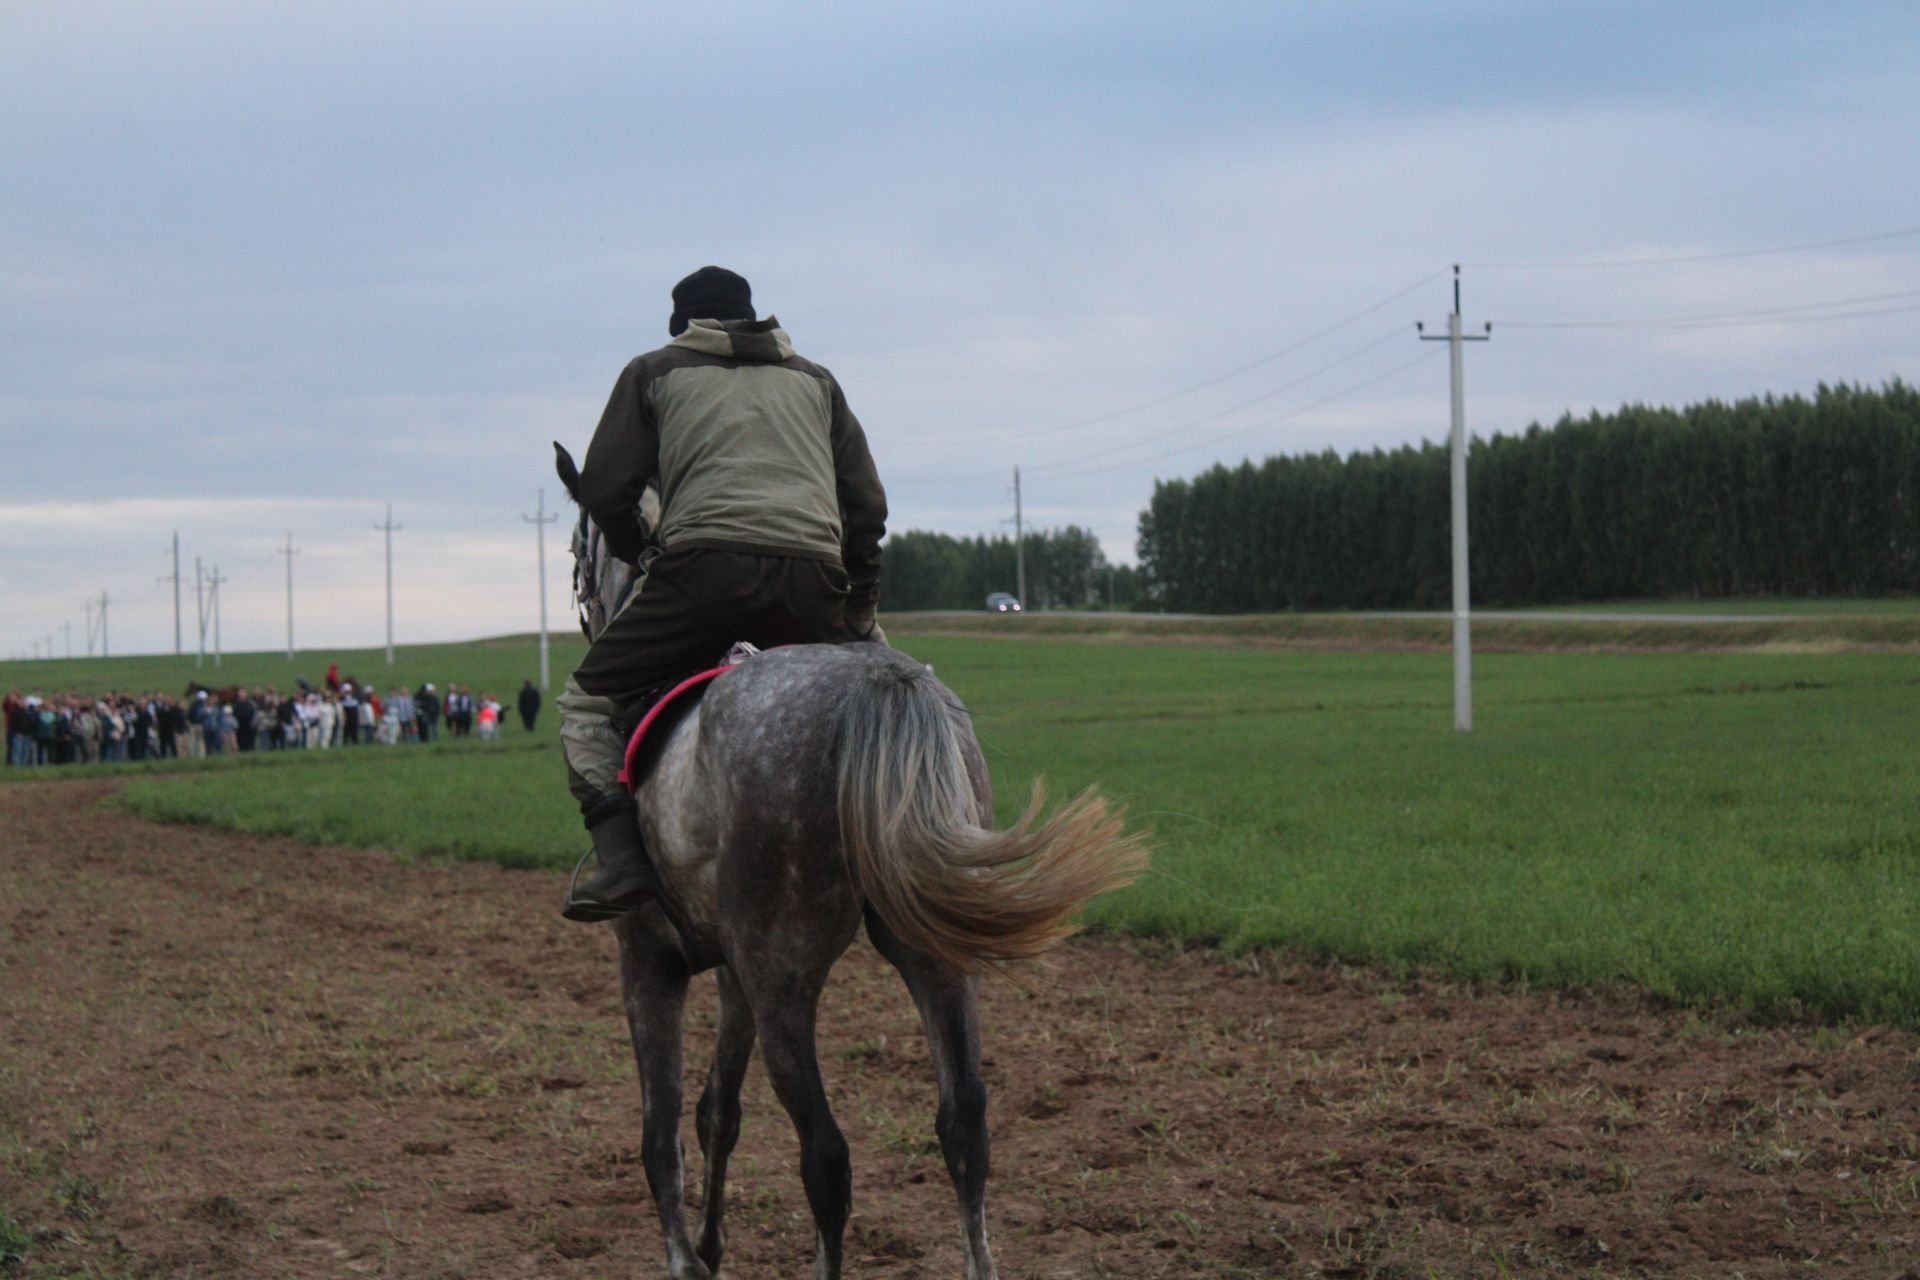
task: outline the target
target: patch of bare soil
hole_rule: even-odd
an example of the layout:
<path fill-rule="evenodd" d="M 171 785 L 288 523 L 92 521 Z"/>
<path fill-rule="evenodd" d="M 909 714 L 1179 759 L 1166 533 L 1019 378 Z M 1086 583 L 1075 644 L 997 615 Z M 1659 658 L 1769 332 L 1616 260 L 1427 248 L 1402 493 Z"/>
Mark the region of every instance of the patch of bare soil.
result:
<path fill-rule="evenodd" d="M 0 785 L 0 1196 L 18 1275 L 479 1277 L 661 1275 L 662 1251 L 638 1157 L 638 1108 L 607 931 L 558 919 L 559 877 L 476 865 L 404 865 L 375 854 L 141 823 L 102 805 L 103 784 Z M 985 1000 L 995 1162 L 988 1217 L 1005 1277 L 1920 1276 L 1920 1040 L 1902 1030 L 1752 1027 L 1616 997 L 1477 990 L 1262 957 L 1256 962 L 1097 939 L 1064 948 L 1039 995 L 996 983 Z M 862 943 L 844 960 L 828 993 L 821 1044 L 831 1095 L 855 1153 L 850 1275 L 957 1277 L 956 1215 L 932 1131 L 932 1078 L 913 1010 L 890 970 Z M 789 1126 L 756 1067 L 732 1186 L 731 1277 L 810 1274 L 811 1234 Z M 710 981 L 695 992 L 689 1070 L 704 1071 L 713 1002 Z"/>

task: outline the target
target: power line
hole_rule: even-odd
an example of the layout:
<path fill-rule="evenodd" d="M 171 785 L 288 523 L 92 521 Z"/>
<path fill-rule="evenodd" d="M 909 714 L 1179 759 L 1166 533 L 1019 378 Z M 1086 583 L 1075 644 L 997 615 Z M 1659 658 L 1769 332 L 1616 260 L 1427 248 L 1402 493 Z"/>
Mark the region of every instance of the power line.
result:
<path fill-rule="evenodd" d="M 1083 462 L 1111 456 L 1138 447 L 1172 437 L 1188 430 L 1215 422 L 1302 385 L 1321 375 L 1350 362 L 1390 342 L 1404 339 L 1404 326 L 1397 325 L 1392 331 L 1348 353 L 1257 396 L 1211 414 L 1105 449 L 1084 454 L 1072 462 L 1043 464 L 1030 469 L 1039 473 L 1073 467 Z"/>
<path fill-rule="evenodd" d="M 1870 304 L 1920 296 L 1920 288 L 1876 294 L 1737 311 L 1693 315 L 1534 321 L 1520 320 L 1499 322 L 1503 328 L 1576 329 L 1716 327 L 1730 322 L 1803 323 L 1864 315 L 1897 314 L 1920 307 L 1894 307 L 1860 311 L 1840 311 Z M 1831 314 L 1808 314 L 1825 311 Z"/>
<path fill-rule="evenodd" d="M 1166 439 L 1225 418 L 1308 382 L 1404 336 L 1404 326 L 1396 326 L 1392 331 L 1261 394 L 1223 409 L 1132 440 L 1080 455 L 1069 461 L 1044 463 L 1028 468 L 1032 472 L 1044 475 L 1080 470 L 1085 462 L 1112 456 Z M 962 477 L 949 476 L 920 478 L 912 482 L 926 484 L 975 484 L 992 477 L 976 474 Z M 1242 430 L 1254 430 L 1285 418 L 1271 419 L 1250 425 Z M 1237 430 L 1219 438 L 1229 438 L 1242 432 Z"/>
<path fill-rule="evenodd" d="M 1430 349 L 1409 360 L 1289 412 L 1197 442 L 1190 443 L 1160 454 L 1123 463 L 1072 472 L 1064 478 L 1108 473 L 1159 461 L 1296 419 L 1317 409 L 1378 384 L 1437 355 L 1437 350 Z"/>
<path fill-rule="evenodd" d="M 1195 392 L 1210 388 L 1277 361 L 1380 311 L 1444 274 L 1445 268 L 1426 275 L 1375 303 L 1337 322 L 1305 336 L 1282 348 L 1235 368 L 1164 394 L 1123 408 L 1043 428 L 967 437 L 972 441 L 981 443 L 1058 434 L 1112 421 L 1160 406 Z"/>
<path fill-rule="evenodd" d="M 1645 257 L 1575 261 L 1530 261 L 1499 263 L 1471 262 L 1462 265 L 1480 270 L 1577 270 L 1679 265 L 1786 255 L 1920 236 L 1920 225 L 1878 233 L 1755 249 L 1698 254 L 1649 256 Z"/>

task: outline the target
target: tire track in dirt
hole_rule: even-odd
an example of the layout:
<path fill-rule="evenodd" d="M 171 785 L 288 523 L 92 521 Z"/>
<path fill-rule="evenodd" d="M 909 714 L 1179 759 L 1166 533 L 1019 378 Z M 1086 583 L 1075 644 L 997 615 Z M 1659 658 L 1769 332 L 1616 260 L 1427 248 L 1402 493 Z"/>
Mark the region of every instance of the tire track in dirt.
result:
<path fill-rule="evenodd" d="M 558 920 L 559 876 L 476 865 L 403 864 L 379 854 L 145 823 L 104 805 L 111 783 L 0 784 L 0 1205 L 32 1239 L 15 1272 L 91 1267 L 98 1276 L 586 1276 L 660 1274 L 659 1239 L 638 1158 L 638 1107 L 608 932 Z M 1537 994 L 1386 977 L 1266 956 L 1237 960 L 1109 939 L 1066 946 L 1036 993 L 996 983 L 985 995 L 986 1061 L 995 1149 L 988 1218 L 1004 1276 L 1783 1275 L 1916 1276 L 1920 1248 L 1920 1039 L 1899 1029 L 1766 1028 L 1653 1007 L 1631 996 Z M 831 1096 L 855 1153 L 850 1275 L 948 1278 L 959 1271 L 954 1212 L 932 1129 L 932 1076 L 910 1002 L 864 942 L 841 963 L 825 999 L 821 1048 Z M 810 1270 L 811 1234 L 788 1126 L 756 1066 L 731 1187 L 729 1276 L 800 1275 Z M 703 1072 L 712 1034 L 710 981 L 696 984 L 689 1030 L 689 1071 Z"/>

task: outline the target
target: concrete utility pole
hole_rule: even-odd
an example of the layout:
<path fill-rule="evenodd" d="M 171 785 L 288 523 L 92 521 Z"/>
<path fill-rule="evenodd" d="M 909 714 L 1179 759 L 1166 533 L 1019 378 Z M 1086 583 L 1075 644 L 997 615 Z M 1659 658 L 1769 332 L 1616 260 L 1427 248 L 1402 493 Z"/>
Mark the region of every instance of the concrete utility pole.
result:
<path fill-rule="evenodd" d="M 104 588 L 99 598 L 100 639 L 101 649 L 101 657 L 109 657 L 108 630 L 108 615 L 109 595 Z"/>
<path fill-rule="evenodd" d="M 1021 488 L 1019 468 L 1015 466 L 1013 473 L 1013 485 L 1015 505 L 1016 543 L 1016 596 L 1023 612 L 1027 607 L 1024 561 L 1024 545 Z"/>
<path fill-rule="evenodd" d="M 174 590 L 174 611 L 175 655 L 180 656 L 182 652 L 181 609 L 181 580 L 179 550 L 179 537 L 176 529 L 172 536 L 172 574 L 162 575 L 156 580 L 161 583 L 172 583 Z"/>
<path fill-rule="evenodd" d="M 405 526 L 393 523 L 391 507 L 388 503 L 384 523 L 373 526 L 376 530 L 384 531 L 385 537 L 386 580 L 386 666 L 394 666 L 393 621 L 393 607 L 392 534 Z"/>
<path fill-rule="evenodd" d="M 544 510 L 544 492 L 541 488 L 537 493 L 536 514 L 532 516 L 522 515 L 522 521 L 535 524 L 538 550 L 540 603 L 539 612 L 539 665 L 540 685 L 543 690 L 548 688 L 550 681 L 549 640 L 547 614 L 547 596 L 544 554 L 544 526 L 558 520 L 559 513 L 547 514 Z"/>
<path fill-rule="evenodd" d="M 210 595 L 214 632 L 214 666 L 219 667 L 222 662 L 222 652 L 220 626 L 221 609 L 220 604 L 220 585 L 229 579 L 222 576 L 217 564 L 209 575 Z"/>
<path fill-rule="evenodd" d="M 204 576 L 201 556 L 195 556 L 196 586 L 197 645 L 195 665 L 197 669 L 203 666 L 206 646 L 207 615 Z"/>
<path fill-rule="evenodd" d="M 94 649 L 95 627 L 93 614 L 94 600 L 90 597 L 85 600 L 86 612 L 86 636 L 87 656 L 90 658 L 94 656 Z"/>
<path fill-rule="evenodd" d="M 291 663 L 294 659 L 294 620 L 292 558 L 301 550 L 292 546 L 290 530 L 285 546 L 276 549 L 277 553 L 286 557 L 287 658 Z"/>
<path fill-rule="evenodd" d="M 71 618 L 64 620 L 63 625 L 65 649 L 65 657 L 70 660 L 73 657 L 71 639 Z"/>
<path fill-rule="evenodd" d="M 1447 336 L 1424 335 L 1424 325 L 1415 324 L 1421 340 L 1449 342 L 1450 351 L 1451 426 L 1450 431 L 1451 463 L 1453 638 L 1455 686 L 1455 730 L 1465 733 L 1472 730 L 1470 595 L 1467 508 L 1467 438 L 1465 429 L 1462 342 L 1490 340 L 1491 323 L 1481 335 L 1462 335 L 1460 303 L 1460 267 L 1453 267 L 1453 310 L 1449 313 Z"/>

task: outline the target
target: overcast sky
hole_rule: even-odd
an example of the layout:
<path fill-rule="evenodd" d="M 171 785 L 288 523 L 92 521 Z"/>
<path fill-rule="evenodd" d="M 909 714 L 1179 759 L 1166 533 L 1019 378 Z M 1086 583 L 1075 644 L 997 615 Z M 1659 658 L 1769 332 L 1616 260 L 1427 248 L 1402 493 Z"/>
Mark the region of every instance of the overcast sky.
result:
<path fill-rule="evenodd" d="M 0 657 L 85 641 L 85 598 L 108 591 L 116 652 L 172 648 L 169 536 L 179 530 L 190 589 L 195 555 L 221 567 L 227 648 L 269 649 L 284 643 L 283 561 L 274 549 L 292 533 L 300 646 L 367 646 L 382 640 L 381 517 L 394 507 L 397 634 L 402 643 L 534 629 L 536 490 L 557 505 L 548 441 L 583 451 L 615 375 L 630 356 L 663 342 L 672 282 L 709 261 L 741 271 L 805 354 L 835 370 L 870 435 L 899 529 L 1009 532 L 1016 464 L 1031 525 L 1082 524 L 1125 561 L 1154 481 L 1274 453 L 1389 447 L 1446 433 L 1446 360 L 1411 327 L 1445 325 L 1448 263 L 1465 262 L 1465 318 L 1496 335 L 1468 352 L 1468 423 L 1482 436 L 1629 401 L 1672 403 L 1914 376 L 1920 301 L 1920 5 L 1868 3 L 872 4 L 108 3 L 7 0 L 0 31 Z M 1527 328 L 1525 322 L 1715 317 L 1699 327 Z M 553 625 L 567 626 L 564 542 L 548 541 Z"/>

